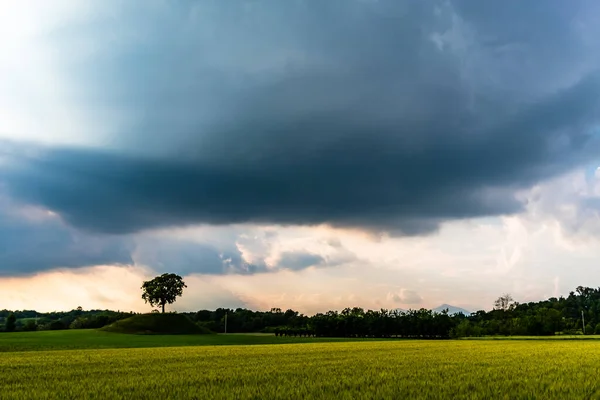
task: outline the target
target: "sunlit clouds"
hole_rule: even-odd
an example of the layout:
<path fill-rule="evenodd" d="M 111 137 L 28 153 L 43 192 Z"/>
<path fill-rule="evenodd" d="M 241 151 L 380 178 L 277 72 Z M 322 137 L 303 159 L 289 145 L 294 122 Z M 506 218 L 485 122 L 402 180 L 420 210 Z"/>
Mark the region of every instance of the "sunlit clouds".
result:
<path fill-rule="evenodd" d="M 77 307 L 145 311 L 140 291 L 141 281 L 162 272 L 183 274 L 189 287 L 173 309 L 190 311 L 203 308 L 242 307 L 265 310 L 276 307 L 310 313 L 356 306 L 375 309 L 435 307 L 444 303 L 472 310 L 491 307 L 498 294 L 509 293 L 519 302 L 564 295 L 579 285 L 600 286 L 597 262 L 600 257 L 600 30 L 595 17 L 600 9 L 596 1 L 502 2 L 491 4 L 459 0 L 420 2 L 392 0 L 346 2 L 243 0 L 231 7 L 220 2 L 61 1 L 8 1 L 0 11 L 0 259 L 0 308 L 48 311 Z"/>

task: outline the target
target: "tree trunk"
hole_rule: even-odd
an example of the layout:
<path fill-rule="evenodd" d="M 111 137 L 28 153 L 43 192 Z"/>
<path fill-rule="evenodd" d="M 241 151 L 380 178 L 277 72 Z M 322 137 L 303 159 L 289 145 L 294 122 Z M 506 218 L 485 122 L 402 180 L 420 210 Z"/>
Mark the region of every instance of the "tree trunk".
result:
<path fill-rule="evenodd" d="M 165 313 L 165 304 L 163 301 L 162 306 L 162 313 Z"/>

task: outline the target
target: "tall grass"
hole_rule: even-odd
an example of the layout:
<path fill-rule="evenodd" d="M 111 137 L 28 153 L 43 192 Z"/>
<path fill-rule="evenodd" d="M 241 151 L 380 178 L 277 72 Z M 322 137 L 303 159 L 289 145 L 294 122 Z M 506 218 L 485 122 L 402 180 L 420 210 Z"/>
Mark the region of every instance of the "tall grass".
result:
<path fill-rule="evenodd" d="M 585 399 L 598 398 L 600 393 L 597 378 L 600 371 L 600 347 L 593 341 L 382 341 L 378 342 L 330 343 L 257 346 L 196 347 L 29 352 L 11 352 L 0 355 L 0 392 L 2 399 L 46 398 L 99 399 L 299 399 L 307 398 L 322 399 Z"/>

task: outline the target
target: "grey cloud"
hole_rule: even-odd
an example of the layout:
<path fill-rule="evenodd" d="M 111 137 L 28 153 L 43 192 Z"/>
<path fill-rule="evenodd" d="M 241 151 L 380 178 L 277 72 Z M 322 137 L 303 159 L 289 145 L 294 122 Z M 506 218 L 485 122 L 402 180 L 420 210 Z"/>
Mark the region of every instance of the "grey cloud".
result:
<path fill-rule="evenodd" d="M 307 252 L 284 252 L 281 256 L 278 263 L 279 268 L 294 270 L 301 270 L 313 266 L 318 266 L 322 265 L 326 262 L 324 258 L 320 255 L 314 254 Z"/>
<path fill-rule="evenodd" d="M 0 196 L 0 276 L 25 275 L 58 268 L 75 268 L 99 265 L 134 265 L 147 267 L 156 272 L 175 272 L 183 275 L 198 274 L 212 275 L 235 274 L 244 275 L 275 272 L 284 269 L 299 270 L 312 266 L 333 266 L 353 260 L 345 249 L 338 247 L 336 253 L 326 259 L 313 253 L 298 251 L 284 252 L 276 266 L 267 266 L 265 259 L 270 256 L 272 241 L 278 240 L 277 235 L 271 231 L 265 231 L 253 240 L 258 233 L 251 230 L 232 229 L 222 233 L 219 237 L 201 238 L 195 241 L 178 238 L 165 234 L 160 235 L 152 234 L 125 235 L 101 234 L 76 229 L 64 223 L 59 216 L 50 214 L 44 209 L 18 206 Z M 244 243 L 252 252 L 252 262 L 245 261 L 237 243 Z"/>
<path fill-rule="evenodd" d="M 598 139 L 587 132 L 599 123 L 600 81 L 596 73 L 599 44 L 586 17 L 596 4 L 588 1 L 561 2 L 506 2 L 485 5 L 460 1 L 244 2 L 229 8 L 219 2 L 172 6 L 143 18 L 126 9 L 114 23 L 122 27 L 113 44 L 109 20 L 68 28 L 54 34 L 53 41 L 66 50 L 78 50 L 68 38 L 103 49 L 86 58 L 66 57 L 65 65 L 77 94 L 91 109 L 110 109 L 130 122 L 112 141 L 111 150 L 48 148 L 35 157 L 18 157 L 9 168 L 0 169 L 0 178 L 15 199 L 50 208 L 76 227 L 96 232 L 127 233 L 160 227 L 202 223 L 330 224 L 412 235 L 432 232 L 445 220 L 512 213 L 523 209 L 514 192 L 598 157 Z"/>
<path fill-rule="evenodd" d="M 157 271 L 170 271 L 183 274 L 201 273 L 205 274 L 250 273 L 256 272 L 257 267 L 245 262 L 237 249 L 223 250 L 205 243 L 198 243 L 189 241 L 164 238 L 142 238 L 136 239 L 136 248 L 133 258 L 136 264 L 148 266 Z"/>
<path fill-rule="evenodd" d="M 194 274 L 194 273 L 215 275 L 224 274 L 248 274 L 269 273 L 284 270 L 298 271 L 311 267 L 331 267 L 356 260 L 355 256 L 340 246 L 333 255 L 326 257 L 307 251 L 286 251 L 279 256 L 275 265 L 268 266 L 265 260 L 270 256 L 272 249 L 270 240 L 276 239 L 276 235 L 265 231 L 261 237 L 247 237 L 247 234 L 242 234 L 232 241 L 226 241 L 214 244 L 173 239 L 166 237 L 149 237 L 145 235 L 136 236 L 136 248 L 134 252 L 133 259 L 136 264 L 148 266 L 157 271 L 172 271 L 184 274 Z M 252 262 L 246 261 L 235 243 L 242 243 L 252 254 Z"/>
<path fill-rule="evenodd" d="M 281 254 L 275 268 L 277 270 L 285 269 L 297 271 L 311 267 L 318 267 L 322 268 L 327 267 L 335 267 L 341 265 L 358 261 L 357 255 L 340 245 L 335 247 L 336 252 L 327 256 L 316 254 L 309 251 L 288 251 Z"/>
<path fill-rule="evenodd" d="M 29 274 L 55 268 L 69 268 L 96 265 L 111 264 L 131 264 L 130 252 L 132 247 L 131 239 L 104 235 L 96 235 L 83 233 L 67 226 L 57 218 L 47 216 L 43 219 L 29 219 L 25 216 L 13 213 L 15 210 L 2 201 L 2 208 L 0 212 L 0 276 Z"/>
<path fill-rule="evenodd" d="M 597 239 L 600 234 L 600 178 L 595 176 L 590 167 L 590 173 L 586 174 L 581 172 L 567 174 L 543 183 L 526 192 L 523 196 L 527 199 L 527 204 L 528 211 L 527 216 L 522 219 L 525 221 L 539 223 L 540 220 L 553 221 L 559 224 L 562 234 L 572 240 L 585 242 L 590 239 Z"/>

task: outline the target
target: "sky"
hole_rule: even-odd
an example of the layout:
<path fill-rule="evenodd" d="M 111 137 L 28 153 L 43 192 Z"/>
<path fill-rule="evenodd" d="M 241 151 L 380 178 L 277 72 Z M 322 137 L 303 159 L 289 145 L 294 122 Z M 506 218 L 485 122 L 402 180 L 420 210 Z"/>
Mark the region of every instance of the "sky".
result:
<path fill-rule="evenodd" d="M 148 311 L 139 291 L 142 282 L 166 271 L 181 274 L 189 287 L 170 310 L 187 311 L 228 307 L 295 309 L 308 314 L 347 307 L 416 309 L 446 303 L 472 310 L 491 309 L 494 299 L 506 292 L 521 303 L 567 294 L 578 286 L 600 287 L 600 3 L 593 0 L 476 2 L 467 0 L 303 0 L 175 1 L 7 0 L 0 10 L 0 207 L 0 308 L 47 311 L 83 308 Z"/>

